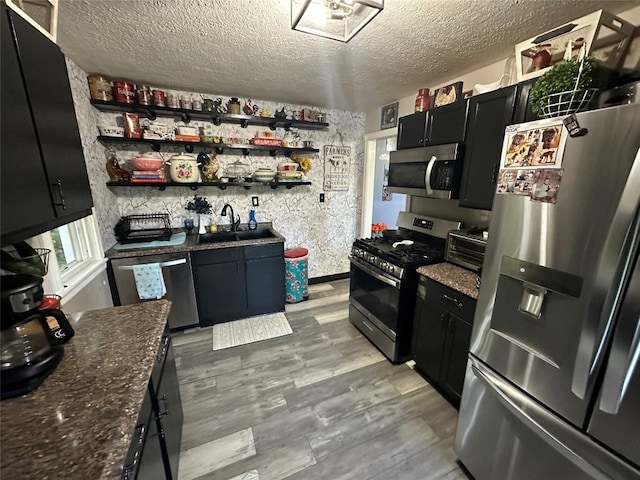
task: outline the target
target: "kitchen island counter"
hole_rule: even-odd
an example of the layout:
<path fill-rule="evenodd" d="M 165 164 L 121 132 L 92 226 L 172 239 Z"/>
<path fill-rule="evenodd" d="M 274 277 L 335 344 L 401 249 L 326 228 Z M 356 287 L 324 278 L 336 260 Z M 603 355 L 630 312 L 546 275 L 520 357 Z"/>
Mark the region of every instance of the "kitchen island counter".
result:
<path fill-rule="evenodd" d="M 113 259 L 152 255 L 159 255 L 195 251 L 227 248 L 232 247 L 241 247 L 253 245 L 260 245 L 272 243 L 281 243 L 285 242 L 285 238 L 273 228 L 271 222 L 258 223 L 258 230 L 268 230 L 273 236 L 269 238 L 241 240 L 237 240 L 198 244 L 198 233 L 193 233 L 187 236 L 185 242 L 179 245 L 163 247 L 143 248 L 135 248 L 118 250 L 114 248 L 109 249 L 105 254 L 106 258 Z M 248 226 L 244 224 L 240 226 L 244 231 L 248 230 Z M 179 232 L 183 231 L 181 228 L 174 231 Z"/>
<path fill-rule="evenodd" d="M 57 368 L 38 389 L 25 396 L 3 401 L 0 405 L 1 412 L 0 427 L 0 477 L 27 479 L 114 479 L 120 477 L 125 456 L 129 447 L 163 332 L 168 318 L 171 302 L 163 300 L 68 315 L 76 335 L 64 347 L 64 356 Z"/>
<path fill-rule="evenodd" d="M 430 278 L 463 294 L 473 299 L 477 299 L 478 295 L 478 290 L 476 287 L 476 273 L 450 263 L 439 263 L 418 268 L 417 272 L 425 277 Z"/>

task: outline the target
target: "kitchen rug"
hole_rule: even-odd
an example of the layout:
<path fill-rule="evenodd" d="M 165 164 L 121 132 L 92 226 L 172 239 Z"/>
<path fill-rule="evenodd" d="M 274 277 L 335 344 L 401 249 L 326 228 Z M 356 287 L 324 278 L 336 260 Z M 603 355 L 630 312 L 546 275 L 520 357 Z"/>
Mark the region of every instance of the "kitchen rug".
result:
<path fill-rule="evenodd" d="M 272 338 L 288 335 L 293 333 L 284 313 L 280 312 L 279 313 L 263 315 L 248 318 L 214 325 L 212 328 L 213 334 L 213 351 L 220 350 L 232 347 L 256 342 Z"/>

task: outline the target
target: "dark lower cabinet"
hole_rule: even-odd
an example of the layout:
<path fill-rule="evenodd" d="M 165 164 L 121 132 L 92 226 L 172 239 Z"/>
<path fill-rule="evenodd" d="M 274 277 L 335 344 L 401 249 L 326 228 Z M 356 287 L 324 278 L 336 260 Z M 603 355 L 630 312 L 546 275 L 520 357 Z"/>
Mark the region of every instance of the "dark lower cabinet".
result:
<path fill-rule="evenodd" d="M 58 46 L 3 4 L 2 9 L 2 131 L 2 157 L 0 162 L 2 182 L 1 200 L 2 206 L 2 244 L 6 245 L 60 226 L 90 214 L 93 204 L 64 55 Z"/>
<path fill-rule="evenodd" d="M 413 356 L 417 367 L 443 394 L 455 407 L 459 406 L 464 380 L 465 372 L 471 337 L 473 312 L 475 308 L 474 300 L 430 279 L 420 278 L 415 313 L 413 345 Z"/>
<path fill-rule="evenodd" d="M 165 478 L 164 460 L 162 456 L 162 450 L 160 436 L 154 414 L 150 407 L 149 410 L 144 417 L 146 419 L 136 427 L 131 444 L 130 455 L 125 463 L 122 475 L 123 480 L 152 480 Z M 147 388 L 147 395 L 144 402 L 148 402 L 151 408 L 151 394 Z"/>
<path fill-rule="evenodd" d="M 182 431 L 183 415 L 174 354 L 170 337 L 165 336 L 161 343 L 139 415 L 130 446 L 124 462 L 121 478 L 125 480 L 177 480 Z"/>
<path fill-rule="evenodd" d="M 196 295 L 200 325 L 211 325 L 239 318 L 236 313 L 245 311 L 247 303 L 244 266 L 242 247 L 196 252 L 192 254 Z"/>
<path fill-rule="evenodd" d="M 166 352 L 163 371 L 158 386 L 152 384 L 152 388 L 155 393 L 154 397 L 156 401 L 154 408 L 156 413 L 157 425 L 162 447 L 165 470 L 167 474 L 166 478 L 176 480 L 178 476 L 178 466 L 182 433 L 183 415 L 174 351 L 170 339 L 166 337 L 169 342 L 166 348 Z"/>
<path fill-rule="evenodd" d="M 260 314 L 283 311 L 285 303 L 284 266 L 284 248 L 282 243 L 270 243 L 261 245 L 254 245 L 193 252 L 192 259 L 199 317 L 201 326 L 216 324 Z"/>
<path fill-rule="evenodd" d="M 467 361 L 467 357 L 470 346 L 472 328 L 471 324 L 451 314 L 448 321 L 448 329 L 444 346 L 442 365 L 440 376 L 440 384 L 442 388 L 459 401 L 463 387 Z"/>

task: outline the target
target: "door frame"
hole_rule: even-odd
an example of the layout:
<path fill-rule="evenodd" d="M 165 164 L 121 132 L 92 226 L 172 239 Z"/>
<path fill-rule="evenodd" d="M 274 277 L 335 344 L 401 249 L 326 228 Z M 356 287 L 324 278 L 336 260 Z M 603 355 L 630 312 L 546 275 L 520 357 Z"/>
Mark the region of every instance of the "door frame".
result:
<path fill-rule="evenodd" d="M 363 195 L 361 220 L 360 225 L 359 238 L 371 237 L 371 230 L 373 210 L 374 182 L 375 177 L 376 149 L 377 140 L 392 137 L 397 137 L 398 127 L 379 131 L 365 135 L 365 152 L 363 172 L 363 184 L 362 193 Z M 411 197 L 407 195 L 407 203 Z M 405 210 L 407 209 L 407 205 L 405 205 Z"/>

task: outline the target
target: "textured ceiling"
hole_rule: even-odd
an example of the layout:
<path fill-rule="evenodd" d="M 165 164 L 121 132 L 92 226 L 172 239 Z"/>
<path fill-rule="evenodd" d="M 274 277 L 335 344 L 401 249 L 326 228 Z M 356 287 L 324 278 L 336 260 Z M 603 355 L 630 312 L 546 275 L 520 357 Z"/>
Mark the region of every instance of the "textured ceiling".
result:
<path fill-rule="evenodd" d="M 385 0 L 385 10 L 347 44 L 290 30 L 290 0 L 60 0 L 58 41 L 65 53 L 86 71 L 178 89 L 362 111 L 410 94 L 420 86 L 437 84 L 455 75 L 463 74 L 512 54 L 513 44 L 600 8 L 616 13 L 638 5 L 637 1 L 535 0 Z"/>

